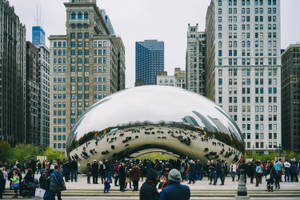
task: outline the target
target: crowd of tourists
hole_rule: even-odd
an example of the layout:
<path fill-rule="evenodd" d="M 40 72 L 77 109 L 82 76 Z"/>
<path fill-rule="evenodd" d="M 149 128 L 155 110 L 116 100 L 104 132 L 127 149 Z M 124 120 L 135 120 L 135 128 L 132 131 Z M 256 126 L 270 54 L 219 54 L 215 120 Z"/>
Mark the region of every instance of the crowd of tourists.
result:
<path fill-rule="evenodd" d="M 229 177 L 229 182 L 239 181 L 242 176 L 245 182 L 258 186 L 265 180 L 267 190 L 271 192 L 275 189 L 280 189 L 280 182 L 298 182 L 299 168 L 299 162 L 293 159 L 282 162 L 280 159 L 274 162 L 269 160 L 262 162 L 258 160 L 250 162 L 245 162 L 244 158 L 236 162 L 232 162 L 228 167 L 227 162 L 220 160 L 214 160 L 204 163 L 199 160 L 193 160 L 189 159 L 181 160 L 157 160 L 153 162 L 149 160 L 135 160 L 109 161 L 104 159 L 100 161 L 95 160 L 87 165 L 85 169 L 87 184 L 103 184 L 104 192 L 110 192 L 111 184 L 117 186 L 121 192 L 128 191 L 139 191 L 141 200 L 170 199 L 180 199 L 184 200 L 190 198 L 190 190 L 188 186 L 179 184 L 184 181 L 188 184 L 195 184 L 196 181 L 200 181 L 207 178 L 209 185 L 225 185 L 225 179 Z M 31 197 L 35 195 L 35 189 L 38 188 L 45 190 L 44 199 L 54 200 L 56 196 L 61 200 L 61 191 L 66 190 L 66 186 L 65 182 L 77 182 L 78 178 L 79 165 L 76 160 L 68 160 L 45 161 L 41 162 L 33 160 L 27 162 L 21 163 L 17 161 L 13 166 L 0 166 L 0 199 L 8 180 L 10 189 L 15 191 L 14 198 L 18 198 L 18 195 Z M 40 174 L 40 176 L 35 176 L 35 174 Z M 141 180 L 143 184 L 139 186 Z"/>

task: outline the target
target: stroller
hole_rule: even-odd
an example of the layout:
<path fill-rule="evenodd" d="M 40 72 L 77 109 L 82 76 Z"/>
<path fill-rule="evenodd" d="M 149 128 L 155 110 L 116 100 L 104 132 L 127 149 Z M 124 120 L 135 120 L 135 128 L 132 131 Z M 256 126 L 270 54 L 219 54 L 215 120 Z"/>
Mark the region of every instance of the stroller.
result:
<path fill-rule="evenodd" d="M 36 179 L 34 179 L 34 182 L 27 182 L 24 180 L 23 179 L 20 185 L 20 195 L 23 197 L 31 197 L 35 196 L 35 191 L 37 187 L 38 189 L 39 185 L 38 180 Z"/>

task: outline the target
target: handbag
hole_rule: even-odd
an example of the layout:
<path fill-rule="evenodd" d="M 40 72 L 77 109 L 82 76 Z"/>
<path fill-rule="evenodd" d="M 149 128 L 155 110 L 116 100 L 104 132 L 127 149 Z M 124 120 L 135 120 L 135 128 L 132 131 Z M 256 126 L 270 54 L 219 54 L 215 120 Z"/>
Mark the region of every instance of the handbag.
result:
<path fill-rule="evenodd" d="M 271 176 L 269 173 L 266 177 L 266 180 L 268 180 L 272 177 Z"/>
<path fill-rule="evenodd" d="M 35 193 L 35 197 L 37 197 L 44 198 L 44 197 L 46 190 L 45 190 L 41 188 L 36 188 Z"/>
<path fill-rule="evenodd" d="M 55 175 L 55 179 L 58 186 L 58 190 L 59 192 L 67 190 L 65 185 L 58 182 L 57 178 Z"/>

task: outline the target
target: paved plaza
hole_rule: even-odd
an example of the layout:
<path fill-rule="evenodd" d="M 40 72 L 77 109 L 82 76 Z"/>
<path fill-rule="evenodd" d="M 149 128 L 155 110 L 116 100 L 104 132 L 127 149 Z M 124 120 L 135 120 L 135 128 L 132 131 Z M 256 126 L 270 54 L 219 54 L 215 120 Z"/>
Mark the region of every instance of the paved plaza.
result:
<path fill-rule="evenodd" d="M 62 193 L 63 199 L 75 199 L 114 200 L 132 199 L 134 200 L 139 199 L 138 197 L 139 193 L 131 191 L 127 186 L 126 192 L 120 192 L 118 187 L 114 186 L 114 184 L 111 184 L 111 189 L 110 193 L 104 194 L 103 190 L 104 186 L 99 178 L 100 184 L 87 184 L 86 175 L 79 175 L 78 182 L 66 182 L 67 190 Z M 198 181 L 194 184 L 190 184 L 191 194 L 193 200 L 196 199 L 202 200 L 207 199 L 229 200 L 233 199 L 236 194 L 237 189 L 238 185 L 238 181 L 232 182 L 231 177 L 227 177 L 225 180 L 225 185 L 220 185 L 219 181 L 217 185 L 210 185 L 206 176 L 202 181 Z M 292 182 L 283 182 L 280 184 L 281 190 L 276 190 L 272 193 L 266 191 L 266 183 L 263 177 L 263 182 L 259 187 L 255 187 L 255 184 L 250 184 L 248 179 L 247 187 L 249 196 L 255 200 L 261 200 L 268 199 L 279 200 L 283 199 L 288 200 L 300 200 L 300 183 Z M 3 198 L 11 199 L 13 192 L 11 191 L 6 191 Z M 139 186 L 141 186 L 144 181 L 140 181 Z M 186 180 L 182 183 L 188 185 Z M 8 188 L 8 182 L 7 185 Z"/>

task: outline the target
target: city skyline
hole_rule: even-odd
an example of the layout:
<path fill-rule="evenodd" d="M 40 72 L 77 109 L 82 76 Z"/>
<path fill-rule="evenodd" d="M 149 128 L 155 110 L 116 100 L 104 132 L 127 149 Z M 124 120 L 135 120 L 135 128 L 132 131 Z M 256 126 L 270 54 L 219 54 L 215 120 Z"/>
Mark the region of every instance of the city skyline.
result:
<path fill-rule="evenodd" d="M 206 10 L 211 0 L 200 1 L 196 0 L 190 0 L 188 5 L 184 1 L 172 0 L 172 9 L 168 9 L 168 15 L 164 13 L 171 1 L 167 0 L 163 2 L 153 1 L 144 1 L 132 0 L 130 9 L 122 9 L 129 2 L 120 2 L 116 0 L 103 0 L 97 2 L 101 9 L 105 9 L 107 13 L 110 17 L 116 31 L 123 39 L 126 50 L 126 88 L 133 87 L 135 80 L 135 42 L 147 39 L 156 39 L 165 42 L 165 70 L 172 74 L 174 67 L 179 67 L 185 69 L 186 38 L 188 23 L 192 25 L 199 24 L 199 29 L 204 31 Z M 300 28 L 293 26 L 294 20 L 300 17 L 300 13 L 297 12 L 297 8 L 300 8 L 300 1 L 295 0 L 281 1 L 281 48 L 285 48 L 292 43 L 296 43 L 300 41 L 297 37 L 300 33 Z M 42 6 L 42 15 L 41 24 L 48 36 L 54 34 L 61 34 L 65 29 L 65 20 L 66 16 L 64 10 L 63 3 L 67 0 L 52 0 L 43 2 Z M 34 5 L 39 1 L 35 0 L 22 1 L 20 0 L 9 0 L 10 4 L 14 6 L 17 14 L 20 18 L 20 21 L 26 25 L 27 34 L 26 36 L 28 41 L 31 41 L 31 26 L 35 26 L 35 12 L 36 8 Z M 56 15 L 52 15 L 54 8 Z M 157 7 L 158 2 L 160 6 Z M 47 39 L 47 46 L 49 44 Z"/>

